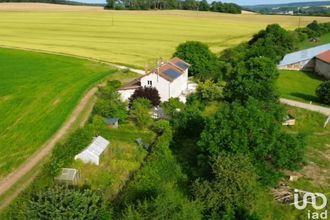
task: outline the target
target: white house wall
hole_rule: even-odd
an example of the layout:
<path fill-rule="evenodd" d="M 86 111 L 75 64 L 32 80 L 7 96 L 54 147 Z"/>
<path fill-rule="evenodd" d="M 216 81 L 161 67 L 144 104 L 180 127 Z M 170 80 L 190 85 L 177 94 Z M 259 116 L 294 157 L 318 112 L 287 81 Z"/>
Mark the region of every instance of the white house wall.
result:
<path fill-rule="evenodd" d="M 319 75 L 321 75 L 327 79 L 330 79 L 330 64 L 329 64 L 317 59 L 316 61 L 316 65 L 315 70 Z"/>
<path fill-rule="evenodd" d="M 179 97 L 182 93 L 182 92 L 187 90 L 188 84 L 188 73 L 184 73 L 173 81 L 170 85 L 170 97 L 173 98 Z"/>
<path fill-rule="evenodd" d="M 135 90 L 136 89 L 128 89 L 126 90 L 120 90 L 118 91 L 120 95 L 122 101 L 126 101 L 131 97 Z"/>
<path fill-rule="evenodd" d="M 151 74 L 144 76 L 146 77 L 141 78 L 141 86 L 151 86 L 149 85 L 148 85 L 148 81 L 152 81 L 152 87 L 155 87 L 158 91 L 162 102 L 167 101 L 170 97 L 170 82 L 165 79 L 154 73 L 151 73 Z"/>

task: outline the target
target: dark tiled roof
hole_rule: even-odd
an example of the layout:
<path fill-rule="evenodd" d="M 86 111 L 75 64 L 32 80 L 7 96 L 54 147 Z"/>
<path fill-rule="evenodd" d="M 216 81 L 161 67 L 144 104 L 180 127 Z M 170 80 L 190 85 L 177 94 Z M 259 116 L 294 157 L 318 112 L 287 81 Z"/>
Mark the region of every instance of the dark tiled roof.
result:
<path fill-rule="evenodd" d="M 330 64 L 330 50 L 327 51 L 322 53 L 317 56 L 317 60 L 318 59 L 322 61 Z"/>

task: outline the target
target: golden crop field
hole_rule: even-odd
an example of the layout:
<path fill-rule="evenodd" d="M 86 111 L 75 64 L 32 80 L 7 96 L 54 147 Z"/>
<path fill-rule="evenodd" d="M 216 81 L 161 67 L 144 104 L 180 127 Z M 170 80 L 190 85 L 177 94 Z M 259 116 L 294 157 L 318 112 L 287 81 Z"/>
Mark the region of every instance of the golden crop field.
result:
<path fill-rule="evenodd" d="M 301 17 L 300 22 L 298 17 L 284 16 L 268 16 L 253 14 L 247 14 L 237 15 L 208 12 L 184 11 L 175 10 L 169 11 L 107 11 L 97 7 L 71 6 L 25 3 L 0 3 L 0 45 L 36 49 L 71 54 L 139 67 L 143 67 L 147 64 L 153 63 L 160 57 L 169 58 L 178 44 L 190 40 L 202 41 L 208 44 L 214 52 L 219 52 L 225 48 L 235 45 L 250 38 L 250 37 L 268 24 L 277 23 L 288 29 L 292 29 L 305 25 L 313 20 L 323 21 L 330 21 L 330 18 L 314 17 Z"/>

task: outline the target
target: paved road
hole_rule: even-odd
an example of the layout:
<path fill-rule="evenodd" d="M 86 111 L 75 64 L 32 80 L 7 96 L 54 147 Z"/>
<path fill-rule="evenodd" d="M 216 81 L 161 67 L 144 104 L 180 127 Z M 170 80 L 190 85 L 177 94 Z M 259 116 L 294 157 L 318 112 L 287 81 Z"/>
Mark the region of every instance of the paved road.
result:
<path fill-rule="evenodd" d="M 312 111 L 317 112 L 318 112 L 327 116 L 329 116 L 330 114 L 330 109 L 329 107 L 325 107 L 312 104 L 305 103 L 291 100 L 282 98 L 280 100 L 281 103 L 296 107 L 301 108 Z"/>

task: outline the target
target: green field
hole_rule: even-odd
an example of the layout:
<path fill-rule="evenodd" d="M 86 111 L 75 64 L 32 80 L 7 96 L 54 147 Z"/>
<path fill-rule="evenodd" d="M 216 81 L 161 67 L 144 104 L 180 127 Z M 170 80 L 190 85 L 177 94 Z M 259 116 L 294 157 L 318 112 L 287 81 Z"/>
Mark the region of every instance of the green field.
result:
<path fill-rule="evenodd" d="M 277 82 L 277 86 L 279 90 L 281 97 L 305 102 L 319 102 L 315 94 L 315 91 L 319 84 L 321 84 L 324 79 L 316 74 L 299 71 L 295 71 L 281 70 L 279 78 Z"/>
<path fill-rule="evenodd" d="M 65 53 L 93 58 L 116 63 L 120 63 L 143 68 L 146 64 L 153 65 L 159 57 L 168 58 L 172 55 L 177 45 L 188 40 L 197 40 L 207 43 L 214 52 L 219 52 L 225 48 L 233 46 L 248 39 L 254 34 L 271 23 L 278 23 L 284 27 L 290 29 L 298 28 L 299 22 L 298 17 L 253 15 L 249 14 L 236 15 L 208 12 L 182 11 L 175 10 L 167 11 L 105 11 L 98 8 L 80 11 L 79 7 L 73 11 L 58 10 L 54 11 L 48 8 L 49 11 L 33 10 L 33 5 L 24 11 L 1 10 L 0 4 L 0 45 L 29 48 Z M 330 21 L 330 18 L 314 17 L 301 17 L 301 25 L 305 25 L 313 20 Z"/>
<path fill-rule="evenodd" d="M 299 49 L 305 49 L 313 47 L 324 44 L 330 43 L 330 33 L 323 35 L 320 37 L 318 42 L 311 42 L 307 40 L 303 42 L 299 45 Z"/>
<path fill-rule="evenodd" d="M 1 68 L 0 75 L 0 114 L 1 118 L 0 123 L 0 179 L 13 170 L 40 148 L 43 143 L 55 133 L 67 118 L 87 89 L 105 77 L 115 72 L 104 65 L 69 57 L 59 56 L 30 52 L 5 49 L 0 49 L 0 64 Z"/>

